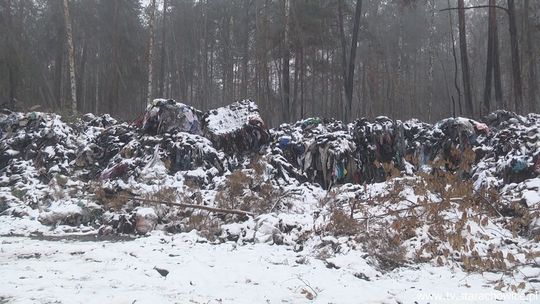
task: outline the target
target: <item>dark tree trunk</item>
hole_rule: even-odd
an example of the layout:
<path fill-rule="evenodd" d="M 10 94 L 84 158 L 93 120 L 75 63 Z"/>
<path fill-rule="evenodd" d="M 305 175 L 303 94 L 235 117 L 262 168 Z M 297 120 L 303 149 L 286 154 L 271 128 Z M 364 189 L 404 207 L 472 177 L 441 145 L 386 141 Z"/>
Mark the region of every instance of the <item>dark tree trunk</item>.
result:
<path fill-rule="evenodd" d="M 483 113 L 489 113 L 490 109 L 491 97 L 493 72 L 494 66 L 494 31 L 494 26 L 496 26 L 496 17 L 495 13 L 496 9 L 495 7 L 489 7 L 488 28 L 487 56 L 486 70 L 485 79 L 484 96 Z M 489 0 L 489 5 L 491 6 L 495 5 L 495 0 Z"/>
<path fill-rule="evenodd" d="M 63 29 L 58 28 L 58 41 L 56 49 L 54 76 L 54 94 L 56 100 L 54 104 L 57 109 L 61 109 L 63 103 L 62 100 L 63 99 L 62 84 L 63 79 L 62 76 L 64 55 L 63 40 L 64 39 L 60 37 L 64 37 Z"/>
<path fill-rule="evenodd" d="M 470 115 L 474 115 L 474 110 L 473 106 L 471 86 L 469 66 L 467 51 L 466 26 L 465 21 L 465 17 L 464 0 L 458 0 L 459 31 L 460 48 L 461 60 L 462 77 L 464 93 L 465 103 L 467 110 L 466 114 Z"/>
<path fill-rule="evenodd" d="M 201 108 L 206 110 L 206 106 L 210 100 L 211 94 L 211 80 L 209 77 L 209 48 L 208 46 L 209 42 L 208 19 L 208 0 L 205 0 L 204 3 L 202 10 L 203 10 L 202 14 L 204 15 L 202 19 L 203 21 L 203 51 L 202 49 L 203 55 L 203 82 L 205 89 L 203 90 L 203 94 L 201 100 Z"/>
<path fill-rule="evenodd" d="M 346 53 L 347 47 L 346 39 L 344 29 L 343 4 L 343 0 L 338 0 L 338 19 L 340 35 L 342 64 L 342 72 L 343 84 L 345 92 L 347 92 L 347 57 Z M 340 104 L 340 109 L 344 108 Z M 343 116 L 343 120 L 345 118 L 344 114 Z M 342 100 L 341 97 L 340 100 Z"/>
<path fill-rule="evenodd" d="M 153 80 L 154 58 L 153 54 L 155 33 L 154 34 L 155 16 L 156 4 L 156 0 L 152 0 L 150 5 L 151 9 L 149 19 L 149 35 L 148 50 L 147 65 L 148 69 L 147 88 L 147 104 L 150 104 L 153 98 Z"/>
<path fill-rule="evenodd" d="M 86 65 L 87 57 L 87 42 L 85 38 L 83 45 L 81 52 L 82 52 L 80 62 L 80 69 L 77 75 L 77 99 L 79 102 L 77 106 L 79 112 L 86 112 L 85 103 L 85 98 L 84 94 L 86 85 L 85 82 Z"/>
<path fill-rule="evenodd" d="M 120 70 L 119 61 L 120 57 L 119 52 L 120 35 L 119 22 L 119 5 L 118 0 L 112 0 L 113 4 L 113 28 L 111 29 L 112 33 L 112 63 L 109 69 L 109 74 L 112 79 L 109 87 L 108 102 L 109 113 L 112 115 L 117 115 L 118 113 L 119 94 L 120 74 Z"/>
<path fill-rule="evenodd" d="M 60 1 L 56 1 L 55 6 L 57 20 L 56 21 L 56 35 L 55 39 L 56 43 L 54 66 L 54 82 L 53 87 L 55 100 L 53 104 L 57 110 L 61 109 L 63 104 L 63 92 L 62 87 L 63 79 L 62 75 L 63 75 L 64 48 L 65 43 L 64 24 L 62 17 L 63 5 Z"/>
<path fill-rule="evenodd" d="M 304 85 L 305 79 L 305 63 L 304 59 L 305 55 L 304 47 L 301 47 L 300 54 L 300 115 L 301 119 L 304 119 L 305 115 L 305 103 L 304 99 L 305 93 L 304 95 L 305 89 Z"/>
<path fill-rule="evenodd" d="M 534 112 L 538 111 L 537 92 L 538 90 L 537 86 L 538 82 L 536 74 L 536 58 L 534 54 L 533 43 L 533 38 L 531 26 L 531 22 L 529 13 L 530 7 L 529 0 L 524 0 L 525 25 L 526 37 L 527 44 L 526 47 L 526 53 L 528 60 L 528 75 L 529 97 L 530 106 L 529 111 Z"/>
<path fill-rule="evenodd" d="M 231 17 L 230 13 L 226 7 L 222 21 L 222 27 L 221 31 L 222 37 L 222 44 L 221 44 L 223 56 L 222 61 L 222 75 L 223 85 L 222 100 L 222 104 L 226 104 L 231 102 L 232 96 L 232 87 L 233 83 L 232 76 L 231 48 Z"/>
<path fill-rule="evenodd" d="M 511 44 L 512 66 L 513 79 L 514 99 L 516 112 L 521 113 L 523 112 L 522 87 L 521 74 L 519 49 L 519 45 L 517 33 L 517 29 L 515 13 L 515 9 L 514 0 L 508 0 L 509 27 Z"/>
<path fill-rule="evenodd" d="M 362 0 L 356 0 L 355 16 L 353 20 L 353 30 L 351 42 L 349 59 L 347 65 L 346 46 L 346 42 L 344 30 L 343 11 L 343 2 L 340 0 L 338 3 L 338 18 L 342 51 L 342 62 L 343 72 L 344 88 L 346 100 L 346 106 L 345 113 L 343 113 L 343 119 L 346 120 L 350 119 L 352 115 L 352 106 L 354 82 L 354 78 L 356 55 L 358 39 L 358 35 L 361 15 L 362 4 Z"/>
<path fill-rule="evenodd" d="M 290 64 L 289 35 L 289 0 L 284 0 L 284 37 L 283 48 L 282 71 L 283 100 L 283 115 L 284 121 L 289 122 L 290 118 L 290 113 L 291 109 L 290 104 Z"/>
<path fill-rule="evenodd" d="M 352 41 L 351 45 L 349 61 L 348 70 L 346 95 L 348 103 L 348 119 L 352 118 L 352 108 L 353 90 L 354 76 L 356 60 L 356 56 L 358 37 L 359 27 L 361 15 L 362 4 L 362 0 L 357 0 L 356 3 L 354 22 Z"/>
<path fill-rule="evenodd" d="M 462 115 L 463 113 L 462 105 L 461 100 L 461 91 L 458 82 L 458 65 L 456 51 L 454 33 L 453 29 L 454 29 L 452 16 L 451 11 L 448 11 L 449 17 L 450 29 L 451 27 L 450 35 L 451 33 L 452 52 L 454 64 L 454 85 L 458 95 L 458 102 L 459 114 Z M 453 107 L 455 113 L 455 99 L 452 98 Z M 450 6 L 450 0 L 447 0 L 448 6 L 449 8 Z"/>
<path fill-rule="evenodd" d="M 250 34 L 249 26 L 249 22 L 250 0 L 244 0 L 244 29 L 242 63 L 242 83 L 241 87 L 240 98 L 243 99 L 248 97 L 248 77 L 249 73 L 248 69 L 249 55 L 249 32 Z"/>
<path fill-rule="evenodd" d="M 167 16 L 168 0 L 164 0 L 162 18 L 161 46 L 160 55 L 160 63 L 159 86 L 159 97 L 166 97 L 165 85 L 166 71 L 166 64 L 165 66 L 166 58 L 166 50 L 167 28 Z"/>
<path fill-rule="evenodd" d="M 266 107 L 270 110 L 270 91 L 271 93 L 270 87 L 268 62 L 268 51 L 269 29 L 269 19 L 268 19 L 270 0 L 265 0 L 264 4 L 263 15 L 263 37 L 262 60 L 263 65 L 262 68 L 262 76 L 263 88 L 262 92 Z"/>
<path fill-rule="evenodd" d="M 8 69 L 9 77 L 9 107 L 13 109 L 17 100 L 18 73 L 17 54 L 14 43 L 15 43 L 15 39 L 13 39 L 13 31 L 15 30 L 13 26 L 12 10 L 11 9 L 12 4 L 11 0 L 7 0 L 6 7 L 6 22 L 8 30 L 7 36 L 8 52 L 8 59 L 6 64 Z"/>
<path fill-rule="evenodd" d="M 492 31 L 493 29 L 493 73 L 494 77 L 495 97 L 497 107 L 505 107 L 503 99 L 502 87 L 501 72 L 500 66 L 499 43 L 498 29 L 497 20 L 497 9 L 493 8 L 492 19 L 493 17 Z"/>

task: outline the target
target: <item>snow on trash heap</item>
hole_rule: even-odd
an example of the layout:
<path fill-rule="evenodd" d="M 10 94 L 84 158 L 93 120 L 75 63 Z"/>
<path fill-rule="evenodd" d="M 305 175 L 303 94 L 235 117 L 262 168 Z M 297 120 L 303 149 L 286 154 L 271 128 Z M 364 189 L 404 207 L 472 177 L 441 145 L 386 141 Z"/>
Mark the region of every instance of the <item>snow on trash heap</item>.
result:
<path fill-rule="evenodd" d="M 156 99 L 151 103 L 149 104 L 144 115 L 141 120 L 137 121 L 135 124 L 141 127 L 146 133 L 155 135 L 158 134 L 170 133 L 174 131 L 183 132 L 199 135 L 201 134 L 201 130 L 200 117 L 202 113 L 194 108 L 181 103 L 178 103 L 173 100 L 160 99 Z"/>
<path fill-rule="evenodd" d="M 352 177 L 355 170 L 356 163 L 353 155 L 356 148 L 352 135 L 348 132 L 347 126 L 338 121 L 329 121 L 325 122 L 318 118 L 311 118 L 299 122 L 293 125 L 284 124 L 274 132 L 275 139 L 277 143 L 277 147 L 288 162 L 304 173 L 309 181 L 320 185 L 325 188 L 329 188 L 337 183 L 352 182 Z"/>
<path fill-rule="evenodd" d="M 0 167 L 3 168 L 10 165 L 16 166 L 16 162 L 20 160 L 28 161 L 33 159 L 35 167 L 39 170 L 40 176 L 58 172 L 68 173 L 69 167 L 69 161 L 73 159 L 77 148 L 77 144 L 73 129 L 61 121 L 60 116 L 57 115 L 35 112 L 29 113 L 22 113 L 0 114 L 0 133 L 2 137 L 0 144 Z"/>
<path fill-rule="evenodd" d="M 4 215 L 35 216 L 48 225 L 88 225 L 98 227 L 105 222 L 111 222 L 118 231 L 132 232 L 136 229 L 124 229 L 128 222 L 136 228 L 137 208 L 144 203 L 128 200 L 117 210 L 94 198 L 93 186 L 98 185 L 107 193 L 141 197 L 167 189 L 175 190 L 165 199 L 213 206 L 217 194 L 228 182 L 232 172 L 241 171 L 249 176 L 259 172 L 261 182 L 248 182 L 241 191 L 262 191 L 262 184 L 273 191 L 285 191 L 290 188 L 301 189 L 306 197 L 315 197 L 340 185 L 382 183 L 399 175 L 413 177 L 419 173 L 440 170 L 459 172 L 460 178 L 473 180 L 476 188 L 491 187 L 511 201 L 523 199 L 529 208 L 538 207 L 537 196 L 532 195 L 540 172 L 539 115 L 531 114 L 526 117 L 503 111 L 493 112 L 481 122 L 464 118 L 450 118 L 433 125 L 411 120 L 403 122 L 380 117 L 373 120 L 361 119 L 349 124 L 329 119 L 311 118 L 292 124 L 284 124 L 273 130 L 267 129 L 254 102 L 245 100 L 203 113 L 187 105 L 164 99 L 155 99 L 139 120 L 132 124 L 116 121 L 108 115 L 98 116 L 87 114 L 75 123 L 65 123 L 58 115 L 35 112 L 27 113 L 4 113 L 0 115 L 0 206 Z M 142 225 L 141 232 L 169 221 L 166 211 L 150 216 L 150 224 Z M 304 201 L 297 199 L 285 204 L 282 199 L 274 204 L 305 211 Z M 461 168 L 462 159 L 472 158 L 469 168 Z M 258 170 L 253 164 L 257 158 L 260 163 Z M 62 213 L 70 218 L 61 220 Z M 71 212 L 60 213 L 63 208 Z"/>
<path fill-rule="evenodd" d="M 449 118 L 432 125 L 413 120 L 395 121 L 385 117 L 357 120 L 349 124 L 330 119 L 311 118 L 267 130 L 254 101 L 245 100 L 203 113 L 187 105 L 159 98 L 151 103 L 139 119 L 132 124 L 118 121 L 108 115 L 96 116 L 88 113 L 73 123 L 66 123 L 58 115 L 35 112 L 0 114 L 0 219 L 2 231 L 10 231 L 12 222 L 37 223 L 44 233 L 88 232 L 134 234 L 144 235 L 158 228 L 172 233 L 196 230 L 210 240 L 233 241 L 238 243 L 259 242 L 292 246 L 295 251 L 312 251 L 321 256 L 365 248 L 375 268 L 387 269 L 419 260 L 443 264 L 457 259 L 469 270 L 491 262 L 503 269 L 500 259 L 492 255 L 509 254 L 524 262 L 528 257 L 519 252 L 519 248 L 538 249 L 529 241 L 540 239 L 540 136 L 540 115 L 521 116 L 505 111 L 494 112 L 480 121 L 464 118 Z M 216 211 L 239 206 L 256 215 L 220 213 Z M 207 210 L 189 209 L 186 205 L 202 206 Z M 451 233 L 463 228 L 460 239 Z M 436 186 L 439 177 L 449 184 Z M 367 238 L 375 232 L 377 240 Z M 492 236 L 485 231 L 497 231 Z M 514 263 L 505 259 L 508 267 Z M 435 256 L 440 251 L 443 258 Z"/>
<path fill-rule="evenodd" d="M 264 122 L 259 114 L 258 108 L 256 104 L 250 100 L 239 101 L 227 106 L 208 111 L 204 116 L 204 122 L 205 136 L 211 140 L 217 148 L 232 153 L 255 152 L 259 151 L 269 143 L 270 137 Z"/>

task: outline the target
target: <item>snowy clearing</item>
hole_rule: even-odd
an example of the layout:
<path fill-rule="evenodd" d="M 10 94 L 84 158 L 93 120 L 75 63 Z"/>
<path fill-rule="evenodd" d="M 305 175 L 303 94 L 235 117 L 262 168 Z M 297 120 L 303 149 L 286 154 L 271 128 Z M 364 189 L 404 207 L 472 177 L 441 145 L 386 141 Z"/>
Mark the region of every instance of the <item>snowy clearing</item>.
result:
<path fill-rule="evenodd" d="M 471 303 L 538 303 L 538 296 L 499 292 L 484 283 L 491 279 L 497 279 L 498 275 L 465 274 L 462 270 L 420 265 L 409 268 L 401 268 L 386 274 L 362 273 L 361 271 L 374 271 L 362 264 L 357 252 L 341 255 L 334 259 L 336 266 L 329 269 L 323 261 L 303 253 L 295 253 L 290 247 L 261 244 L 238 246 L 233 243 L 213 245 L 193 234 L 168 235 L 156 231 L 151 236 L 121 241 L 90 241 L 83 237 L 66 239 L 39 237 L 1 237 L 0 264 L 0 300 L 11 303 L 416 303 L 453 303 L 457 301 Z M 153 267 L 169 270 L 169 274 L 164 278 Z"/>

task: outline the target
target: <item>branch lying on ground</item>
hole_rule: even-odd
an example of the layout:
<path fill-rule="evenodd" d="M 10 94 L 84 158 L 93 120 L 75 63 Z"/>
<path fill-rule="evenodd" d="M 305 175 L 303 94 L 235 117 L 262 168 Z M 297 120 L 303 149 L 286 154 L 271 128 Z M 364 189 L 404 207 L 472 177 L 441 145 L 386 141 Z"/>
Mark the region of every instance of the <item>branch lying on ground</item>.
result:
<path fill-rule="evenodd" d="M 186 208 L 199 209 L 217 213 L 230 214 L 234 214 L 248 216 L 254 216 L 255 214 L 251 212 L 235 209 L 228 209 L 218 208 L 201 205 L 181 203 L 171 202 L 156 200 L 148 199 L 132 196 L 124 196 L 120 195 L 117 197 L 128 199 L 135 200 L 147 203 L 160 204 L 175 206 Z"/>
<path fill-rule="evenodd" d="M 390 211 L 382 214 L 375 215 L 368 217 L 354 218 L 357 220 L 366 220 L 378 218 L 381 218 L 399 213 L 404 211 L 408 211 L 419 207 L 423 207 L 425 205 L 417 204 L 416 204 L 411 206 L 399 209 L 393 210 Z"/>

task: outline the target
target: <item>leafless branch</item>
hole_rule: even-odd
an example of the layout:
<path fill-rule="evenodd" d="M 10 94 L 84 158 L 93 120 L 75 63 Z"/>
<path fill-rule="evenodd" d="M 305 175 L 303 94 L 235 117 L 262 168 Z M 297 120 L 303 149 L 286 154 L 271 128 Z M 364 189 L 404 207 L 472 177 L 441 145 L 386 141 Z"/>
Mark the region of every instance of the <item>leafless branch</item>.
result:
<path fill-rule="evenodd" d="M 467 10 L 469 9 L 473 9 L 488 8 L 492 7 L 503 10 L 504 11 L 508 14 L 509 14 L 509 10 L 506 8 L 501 6 L 495 5 L 496 6 L 486 5 L 477 5 L 479 6 L 474 6 L 464 7 L 463 9 Z M 441 12 L 453 10 L 457 10 L 460 8 L 454 7 L 449 7 L 451 8 L 447 8 L 439 10 Z"/>
<path fill-rule="evenodd" d="M 183 208 L 187 208 L 204 210 L 216 213 L 230 214 L 234 214 L 248 216 L 254 216 L 254 213 L 242 210 L 234 209 L 226 209 L 213 207 L 202 205 L 191 204 L 171 202 L 142 198 L 133 196 L 124 196 L 120 195 L 117 197 L 135 200 L 147 203 L 158 204 L 162 204 L 181 207 Z"/>

